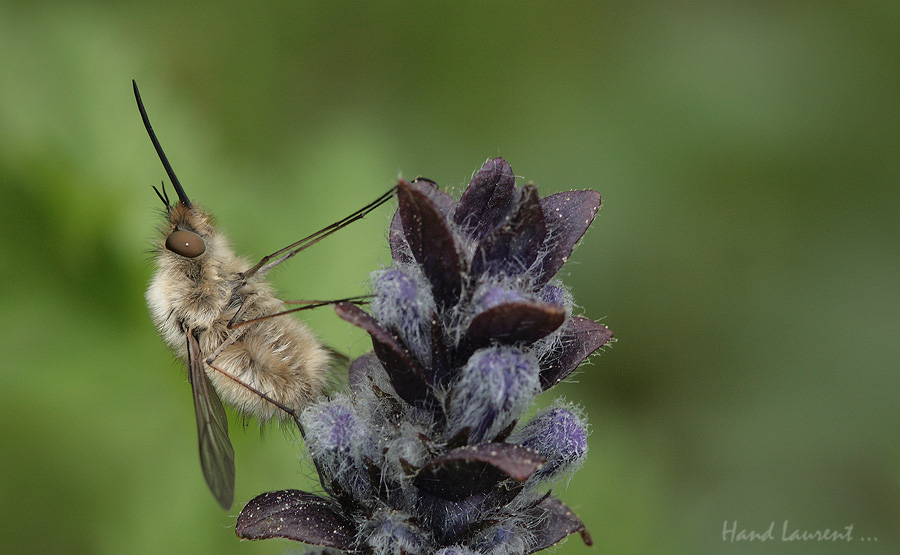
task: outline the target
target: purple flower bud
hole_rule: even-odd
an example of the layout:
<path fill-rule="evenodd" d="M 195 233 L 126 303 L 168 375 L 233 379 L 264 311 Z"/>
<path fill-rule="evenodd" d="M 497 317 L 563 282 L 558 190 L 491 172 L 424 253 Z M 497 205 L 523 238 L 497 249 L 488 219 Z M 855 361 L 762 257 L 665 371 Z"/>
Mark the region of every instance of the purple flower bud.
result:
<path fill-rule="evenodd" d="M 480 553 L 472 550 L 464 546 L 458 545 L 448 547 L 438 550 L 434 555 L 481 555 Z"/>
<path fill-rule="evenodd" d="M 586 429 L 582 418 L 565 408 L 558 407 L 547 410 L 536 416 L 524 427 L 513 436 L 512 441 L 535 450 L 546 458 L 546 464 L 534 474 L 534 479 L 543 480 L 558 476 L 567 471 L 576 468 L 584 459 L 588 450 Z"/>
<path fill-rule="evenodd" d="M 430 360 L 431 339 L 430 330 L 432 314 L 435 308 L 428 284 L 420 284 L 412 277 L 398 270 L 389 270 L 382 273 L 376 278 L 374 286 L 375 292 L 371 305 L 373 314 L 378 321 L 388 329 L 395 328 L 406 345 L 419 360 L 427 364 Z"/>
<path fill-rule="evenodd" d="M 339 456 L 350 456 L 360 432 L 360 427 L 355 415 L 349 407 L 336 403 L 322 403 L 305 410 L 302 417 L 304 426 L 307 432 L 307 443 L 315 447 L 318 452 L 332 452 Z"/>
<path fill-rule="evenodd" d="M 387 555 L 394 554 L 400 554 L 415 555 L 427 552 L 427 543 L 423 537 L 423 531 L 409 522 L 409 516 L 401 513 L 392 512 L 375 525 L 374 529 L 368 537 L 367 542 L 372 549 L 374 553 Z M 373 520 L 377 521 L 379 515 L 376 515 Z"/>
<path fill-rule="evenodd" d="M 543 302 L 564 306 L 569 303 L 568 302 L 566 291 L 560 287 L 552 285 L 546 285 L 541 291 L 540 295 Z"/>
<path fill-rule="evenodd" d="M 417 432 L 413 426 L 408 425 L 402 430 L 406 433 L 402 433 L 392 440 L 386 442 L 384 460 L 397 467 L 408 466 L 414 468 L 419 468 L 425 463 L 427 455 L 427 450 L 421 438 L 416 435 Z"/>
<path fill-rule="evenodd" d="M 521 553 L 530 553 L 531 551 L 527 549 L 527 542 L 531 536 L 523 529 L 512 524 L 506 523 L 497 526 L 486 531 L 474 545 L 478 552 L 487 555 L 509 555 Z"/>
<path fill-rule="evenodd" d="M 370 456 L 374 450 L 375 442 L 368 430 L 354 411 L 346 398 L 339 396 L 333 400 L 317 403 L 302 411 L 300 418 L 305 430 L 305 441 L 308 449 L 313 458 L 324 471 L 355 497 L 366 495 L 370 488 L 368 475 L 365 470 L 365 457 Z"/>
<path fill-rule="evenodd" d="M 523 301 L 527 299 L 518 291 L 511 289 L 507 289 L 499 287 L 493 287 L 488 289 L 478 297 L 474 304 L 478 309 L 485 310 L 501 304 Z"/>
<path fill-rule="evenodd" d="M 515 420 L 528 405 L 540 389 L 537 360 L 533 356 L 513 347 L 498 346 L 482 349 L 475 352 L 461 370 L 457 382 L 452 386 L 448 410 L 449 423 L 451 436 L 469 427 L 469 444 L 475 444 L 491 439 Z"/>

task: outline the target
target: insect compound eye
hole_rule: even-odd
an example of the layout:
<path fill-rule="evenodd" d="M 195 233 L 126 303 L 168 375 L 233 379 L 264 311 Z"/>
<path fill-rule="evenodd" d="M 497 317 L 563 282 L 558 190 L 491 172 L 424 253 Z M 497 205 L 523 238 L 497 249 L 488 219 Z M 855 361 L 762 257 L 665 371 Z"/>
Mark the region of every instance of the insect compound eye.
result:
<path fill-rule="evenodd" d="M 205 244 L 202 238 L 197 234 L 189 231 L 181 230 L 177 230 L 168 235 L 165 245 L 167 249 L 175 253 L 188 258 L 195 258 L 205 252 Z"/>

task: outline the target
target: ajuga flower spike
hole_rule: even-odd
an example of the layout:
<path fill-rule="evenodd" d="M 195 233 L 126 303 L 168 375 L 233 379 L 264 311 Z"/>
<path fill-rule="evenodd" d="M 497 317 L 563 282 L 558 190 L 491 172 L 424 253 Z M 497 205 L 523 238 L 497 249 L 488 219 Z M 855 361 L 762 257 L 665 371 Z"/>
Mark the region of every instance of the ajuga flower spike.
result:
<path fill-rule="evenodd" d="M 608 328 L 572 313 L 573 300 L 561 282 L 553 279 L 591 223 L 600 205 L 600 195 L 592 190 L 570 191 L 540 199 L 534 185 L 517 186 L 510 166 L 501 157 L 486 162 L 457 202 L 426 179 L 398 183 L 399 208 L 390 226 L 391 266 L 373 274 L 374 294 L 370 314 L 347 302 L 336 306 L 337 314 L 370 334 L 374 351 L 355 360 L 349 369 L 350 392 L 309 405 L 298 419 L 326 495 L 291 490 L 262 494 L 248 503 L 238 518 L 236 534 L 247 539 L 288 538 L 321 547 L 323 553 L 482 555 L 530 554 L 555 544 L 577 531 L 588 545 L 592 542 L 581 520 L 549 492 L 549 485 L 574 470 L 587 455 L 586 424 L 578 408 L 558 403 L 519 426 L 519 419 L 539 393 L 564 380 L 587 356 L 612 339 Z"/>

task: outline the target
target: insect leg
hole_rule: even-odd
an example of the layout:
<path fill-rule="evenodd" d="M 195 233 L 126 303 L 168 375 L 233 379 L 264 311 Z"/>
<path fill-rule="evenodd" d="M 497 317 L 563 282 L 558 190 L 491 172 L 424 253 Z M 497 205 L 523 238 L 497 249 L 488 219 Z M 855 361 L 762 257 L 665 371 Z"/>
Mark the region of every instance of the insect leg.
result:
<path fill-rule="evenodd" d="M 243 274 L 245 279 L 258 273 L 263 274 L 319 241 L 363 217 L 392 198 L 397 187 L 392 188 L 372 202 L 348 216 L 304 238 L 262 258 L 258 263 Z"/>
<path fill-rule="evenodd" d="M 208 366 L 239 385 L 247 389 L 286 413 L 293 419 L 302 433 L 303 429 L 296 411 L 277 401 L 268 395 L 221 368 L 216 366 L 210 362 L 211 356 L 206 363 Z"/>
<path fill-rule="evenodd" d="M 246 330 L 242 330 L 237 332 L 232 332 L 219 346 L 212 354 L 205 359 L 205 363 L 210 366 L 227 347 L 231 345 L 243 335 Z"/>
<path fill-rule="evenodd" d="M 242 322 L 239 321 L 248 306 L 249 295 L 243 302 L 234 315 L 227 326 L 231 332 L 228 336 L 211 355 L 205 359 L 206 365 L 231 380 L 262 398 L 283 411 L 291 417 L 302 431 L 298 416 L 294 410 L 279 402 L 273 399 L 268 395 L 214 364 L 215 360 L 224 350 L 235 342 L 243 335 L 246 329 L 237 331 L 233 329 L 235 328 L 264 319 L 269 317 L 259 318 Z M 284 313 L 279 313 L 270 316 L 276 316 Z"/>
<path fill-rule="evenodd" d="M 358 305 L 365 304 L 372 295 L 360 295 L 358 296 L 332 300 L 292 301 L 282 301 L 286 304 L 303 304 L 303 306 L 263 316 L 240 322 L 236 322 L 234 318 L 229 324 L 229 329 L 234 329 L 264 320 L 296 312 L 306 310 L 317 308 L 328 305 L 333 305 L 343 302 L 347 302 Z"/>
<path fill-rule="evenodd" d="M 279 402 L 233 375 L 225 370 L 208 363 L 209 366 L 229 379 L 253 392 L 276 407 L 280 409 L 290 416 L 296 424 L 301 435 L 305 439 L 305 431 L 297 413 L 292 409 Z M 321 469 L 318 462 L 314 459 L 313 461 L 319 477 L 320 483 L 325 491 L 332 492 L 332 489 L 324 478 L 325 474 Z"/>
<path fill-rule="evenodd" d="M 246 330 L 242 330 L 239 332 L 232 331 L 228 336 L 218 347 L 218 348 L 205 359 L 206 364 L 209 365 L 229 346 L 239 339 L 243 335 Z M 250 298 L 247 296 L 225 328 L 231 330 L 238 325 L 242 325 L 236 323 L 249 305 L 247 301 Z"/>

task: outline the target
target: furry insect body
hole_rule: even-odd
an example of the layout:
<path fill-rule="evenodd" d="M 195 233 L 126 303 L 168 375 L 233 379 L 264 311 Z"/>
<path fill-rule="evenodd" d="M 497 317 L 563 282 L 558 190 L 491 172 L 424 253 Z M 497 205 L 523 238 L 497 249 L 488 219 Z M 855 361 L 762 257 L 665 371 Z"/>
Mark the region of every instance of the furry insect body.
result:
<path fill-rule="evenodd" d="M 284 405 L 297 411 L 323 392 L 328 381 L 329 353 L 304 324 L 291 318 L 266 319 L 232 330 L 229 325 L 285 311 L 285 305 L 275 297 L 267 281 L 258 273 L 249 278 L 243 276 L 252 264 L 234 254 L 227 241 L 212 225 L 210 216 L 199 207 L 178 202 L 168 208 L 168 219 L 156 246 L 157 271 L 146 294 L 151 317 L 169 347 L 188 364 L 187 333 L 196 333 L 202 358 L 205 362 L 227 341 L 225 348 L 205 365 L 205 374 L 224 401 L 246 415 L 252 415 L 264 422 L 276 415 L 287 419 L 287 414 L 234 379 L 239 380 Z M 198 235 L 205 245 L 205 250 L 193 259 L 167 249 L 166 243 L 175 231 L 187 231 Z"/>
<path fill-rule="evenodd" d="M 167 344 L 186 364 L 191 384 L 198 430 L 201 465 L 207 483 L 219 503 L 227 510 L 233 502 L 235 473 L 233 449 L 228 436 L 227 417 L 219 396 L 243 414 L 265 422 L 274 417 L 296 420 L 300 410 L 323 392 L 329 380 L 329 366 L 333 357 L 304 324 L 291 318 L 273 316 L 331 303 L 318 302 L 287 310 L 264 277 L 269 270 L 331 234 L 361 218 L 393 197 L 394 188 L 345 218 L 266 257 L 254 265 L 235 255 L 224 236 L 217 232 L 208 213 L 190 201 L 168 161 L 152 129 L 135 83 L 134 94 L 146 129 L 179 199 L 171 203 L 165 190 L 155 191 L 165 206 L 165 220 L 153 249 L 157 268 L 146 295 L 152 320 Z"/>

